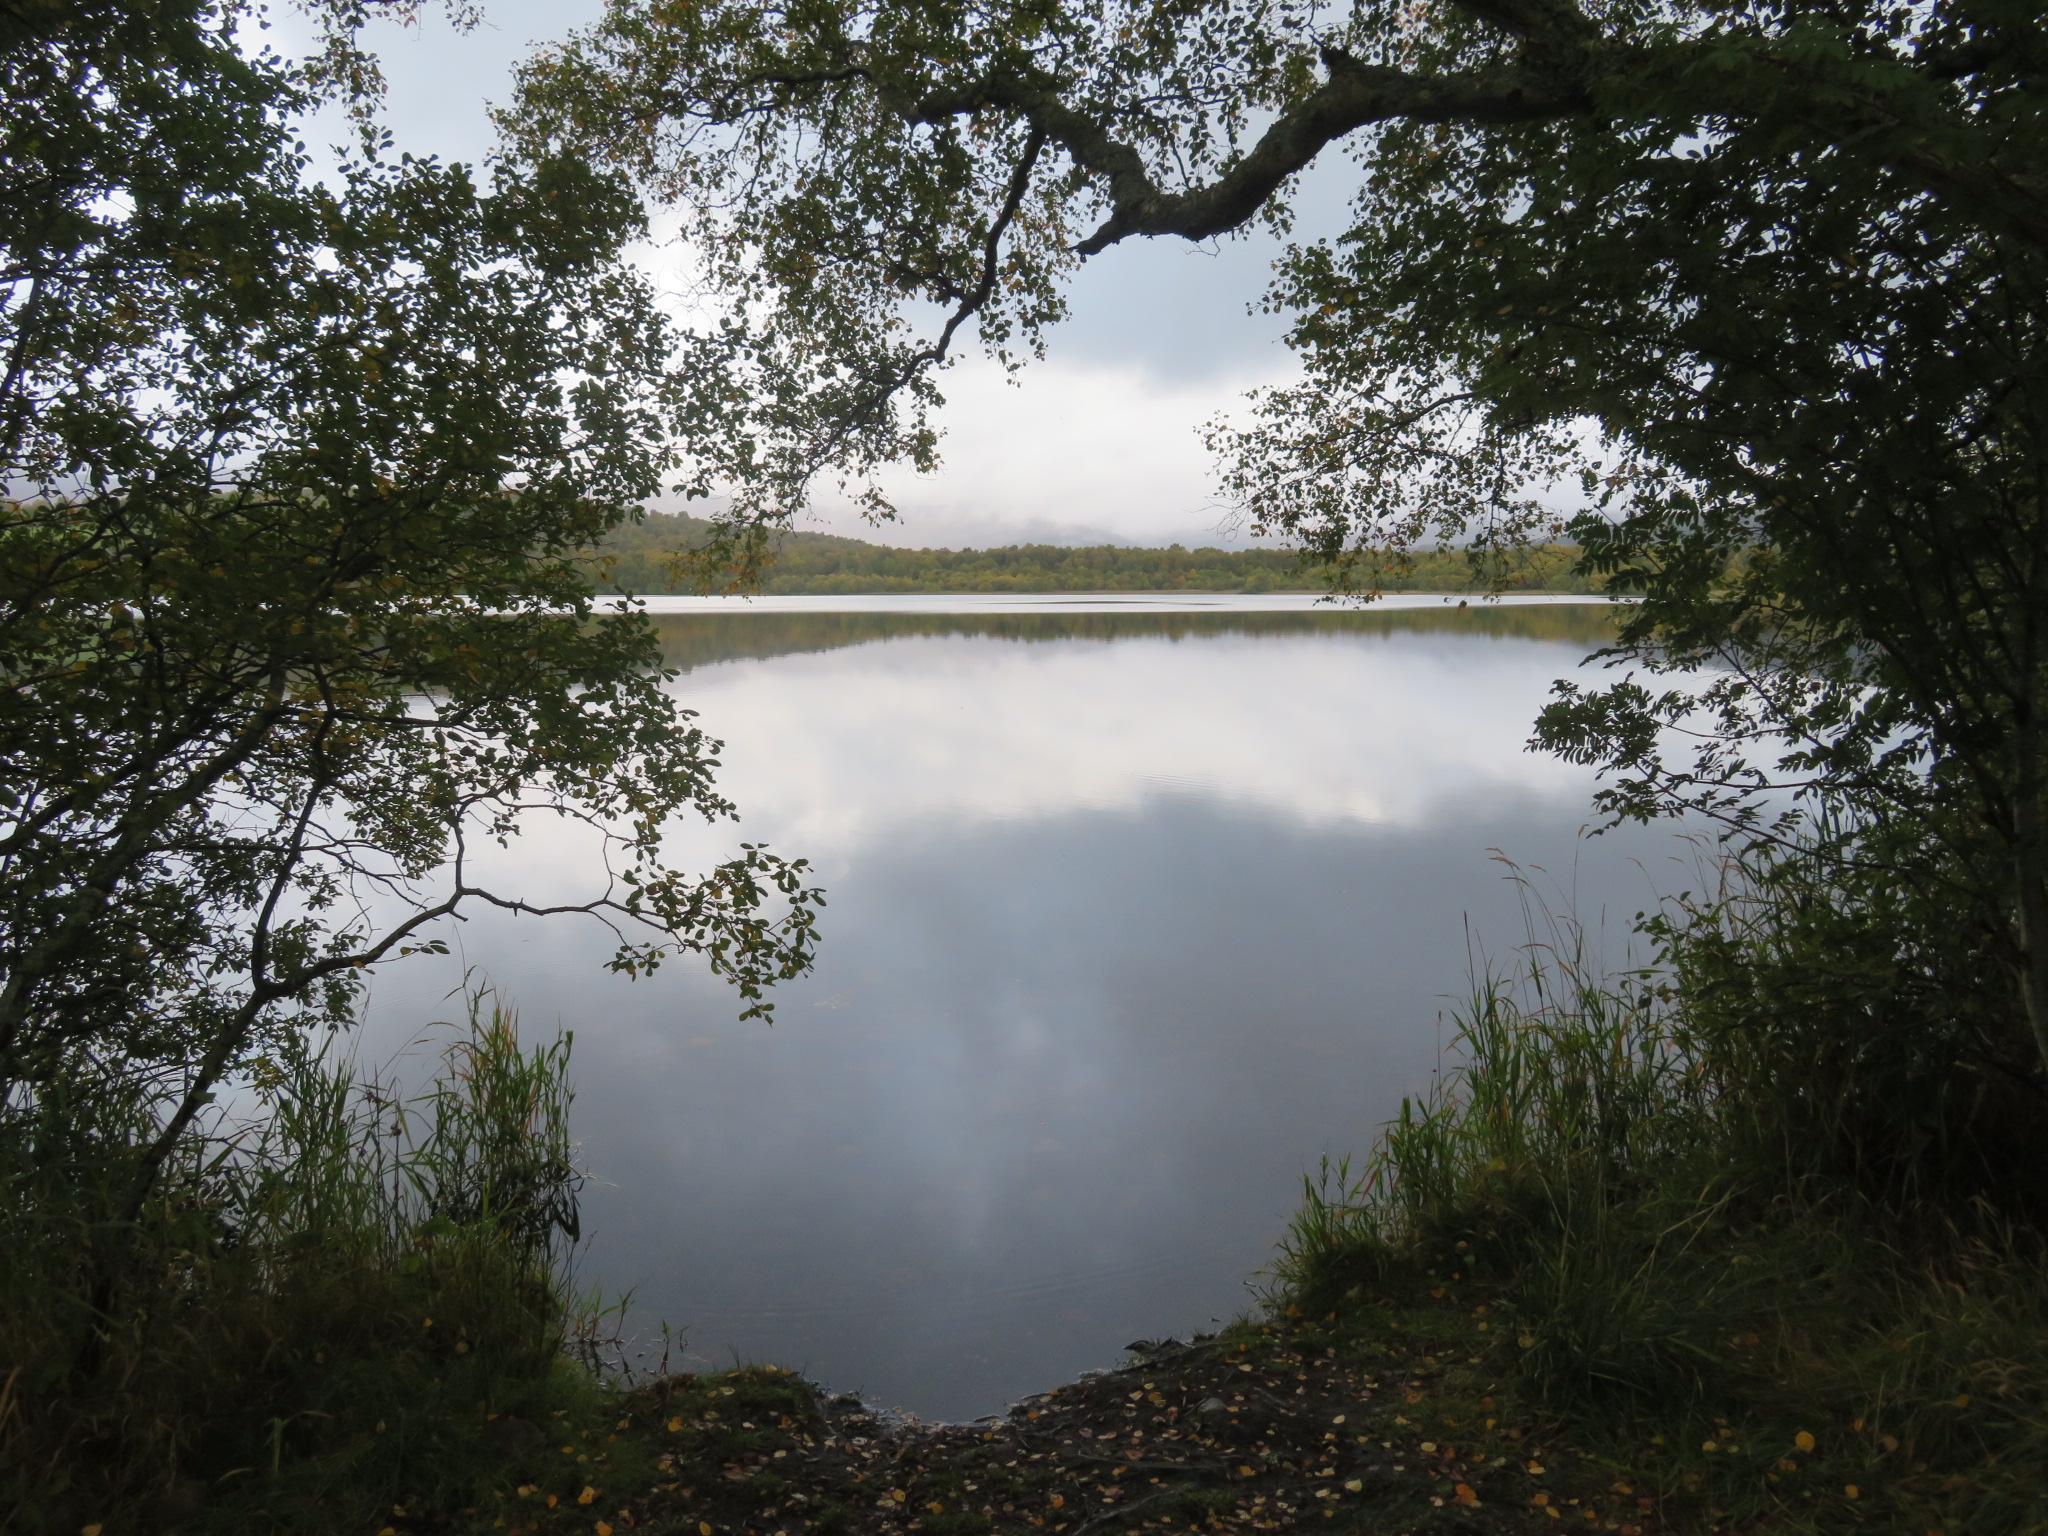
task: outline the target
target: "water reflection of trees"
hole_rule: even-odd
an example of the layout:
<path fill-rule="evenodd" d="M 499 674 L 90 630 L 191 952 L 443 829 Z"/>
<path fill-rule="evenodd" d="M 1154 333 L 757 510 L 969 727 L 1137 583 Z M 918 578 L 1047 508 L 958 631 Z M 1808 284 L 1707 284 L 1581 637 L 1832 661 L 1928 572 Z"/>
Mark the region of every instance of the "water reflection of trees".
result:
<path fill-rule="evenodd" d="M 909 637 L 973 636 L 1024 643 L 1161 637 L 1177 641 L 1239 636 L 1459 634 L 1498 639 L 1557 641 L 1597 647 L 1614 637 L 1613 610 L 1604 604 L 1565 603 L 1430 609 L 1357 609 L 1272 613 L 1039 613 L 927 614 L 852 612 L 754 612 L 651 615 L 667 662 L 686 671 L 721 661 L 824 651 Z"/>

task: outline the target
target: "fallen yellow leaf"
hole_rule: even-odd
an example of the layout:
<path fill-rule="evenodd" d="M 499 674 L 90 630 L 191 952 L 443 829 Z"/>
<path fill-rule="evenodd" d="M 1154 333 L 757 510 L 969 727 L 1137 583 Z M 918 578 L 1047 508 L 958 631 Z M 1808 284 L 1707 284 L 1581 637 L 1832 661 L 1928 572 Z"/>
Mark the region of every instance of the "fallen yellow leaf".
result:
<path fill-rule="evenodd" d="M 1455 1491 L 1457 1502 L 1461 1505 L 1468 1507 L 1476 1507 L 1479 1502 L 1478 1496 L 1473 1488 L 1467 1484 L 1461 1482 L 1456 1485 Z"/>
<path fill-rule="evenodd" d="M 577 1497 L 577 1502 L 582 1505 L 587 1505 L 593 1502 L 597 1493 L 594 1487 L 585 1486 Z"/>
<path fill-rule="evenodd" d="M 1853 1484 L 1849 1484 L 1844 1486 L 1844 1495 L 1851 1500 L 1860 1499 L 1860 1490 L 1858 1486 Z"/>
<path fill-rule="evenodd" d="M 1350 1479 L 1344 1485 L 1346 1491 L 1354 1493 L 1362 1492 L 1363 1487 L 1363 1482 L 1359 1479 Z"/>
<path fill-rule="evenodd" d="M 1815 1437 L 1809 1432 L 1802 1430 L 1795 1435 L 1794 1440 L 1795 1447 L 1802 1452 L 1812 1452 L 1816 1446 Z"/>
<path fill-rule="evenodd" d="M 669 1419 L 667 1426 L 668 1431 L 672 1433 L 679 1432 L 683 1426 L 683 1420 L 679 1417 Z"/>
<path fill-rule="evenodd" d="M 603 1521 L 597 1521 L 595 1528 L 596 1536 L 612 1536 L 613 1530 L 611 1525 Z"/>
<path fill-rule="evenodd" d="M 81 1526 L 80 1536 L 100 1536 L 103 1528 L 99 1522 Z"/>

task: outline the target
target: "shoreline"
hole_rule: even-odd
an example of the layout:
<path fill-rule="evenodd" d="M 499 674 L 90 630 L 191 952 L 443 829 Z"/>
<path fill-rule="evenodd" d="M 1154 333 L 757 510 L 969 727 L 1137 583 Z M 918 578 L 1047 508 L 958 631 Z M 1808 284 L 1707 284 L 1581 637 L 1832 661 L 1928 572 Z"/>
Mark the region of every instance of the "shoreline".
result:
<path fill-rule="evenodd" d="M 634 597 L 603 593 L 598 606 L 653 615 L 718 614 L 861 613 L 931 615 L 1027 613 L 1068 614 L 1158 613 L 1331 614 L 1466 608 L 1475 610 L 1572 605 L 1616 606 L 1625 601 L 1597 595 L 1517 593 L 1492 597 L 1430 593 L 1386 593 L 1368 602 L 1335 598 L 1324 592 L 1220 593 L 1162 591 L 1081 593 L 969 592 L 844 594 L 724 595 L 657 594 Z"/>
<path fill-rule="evenodd" d="M 1551 1530 L 1563 1511 L 1582 1529 L 1641 1536 L 1658 1501 L 1554 1446 L 1555 1425 L 1499 1407 L 1508 1373 L 1454 1311 L 1437 1318 L 1370 1326 L 1274 1316 L 1237 1322 L 1216 1334 L 1132 1345 L 1129 1361 L 1020 1400 L 1004 1414 L 961 1423 L 923 1422 L 823 1388 L 772 1364 L 659 1379 L 626 1392 L 616 1428 L 558 1451 L 528 1425 L 534 1448 L 512 1496 L 473 1528 L 533 1536 L 648 1530 L 698 1536 L 1076 1536 L 1151 1529 L 1204 1533 L 1303 1531 L 1383 1536 Z M 382 1536 L 412 1536 L 417 1527 L 395 1524 Z"/>

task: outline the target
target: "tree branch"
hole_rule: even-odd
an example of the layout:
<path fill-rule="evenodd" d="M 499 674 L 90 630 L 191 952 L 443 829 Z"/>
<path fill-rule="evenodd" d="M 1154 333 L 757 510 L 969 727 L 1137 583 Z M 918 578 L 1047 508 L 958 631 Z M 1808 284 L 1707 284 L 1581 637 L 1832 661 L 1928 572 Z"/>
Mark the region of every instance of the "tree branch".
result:
<path fill-rule="evenodd" d="M 1371 123 L 1396 119 L 1429 122 L 1519 122 L 1573 115 L 1591 108 L 1584 91 L 1560 87 L 1554 78 L 1515 65 L 1459 77 L 1430 76 L 1364 64 L 1332 45 L 1322 51 L 1329 78 L 1296 107 L 1276 119 L 1247 154 L 1210 185 L 1187 192 L 1167 192 L 1154 181 L 1137 150 L 1114 137 L 1100 122 L 1068 106 L 1050 84 L 997 75 L 961 91 L 934 93 L 910 104 L 904 114 L 913 122 L 935 123 L 997 105 L 1016 111 L 1070 156 L 1079 168 L 1106 181 L 1112 208 L 1111 217 L 1075 248 L 1081 256 L 1093 255 L 1132 235 L 1178 235 L 1196 241 L 1227 232 L 1249 221 L 1286 179 L 1306 167 L 1327 144 Z"/>
<path fill-rule="evenodd" d="M 1969 206 L 1975 217 L 2048 248 L 2048 197 L 2036 176 L 1985 159 L 1973 162 L 1933 144 L 1934 130 L 1959 124 L 1928 120 L 1925 102 L 1909 101 L 1894 91 L 1868 92 L 1846 110 L 1836 104 L 1843 81 L 1813 78 L 1799 62 L 1761 55 L 1754 68 L 1693 73 L 1702 56 L 1691 43 L 1649 50 L 1608 43 L 1570 0 L 1457 0 L 1463 10 L 1511 35 L 1520 44 L 1516 62 L 1454 75 L 1434 75 L 1363 63 L 1333 44 L 1322 47 L 1327 80 L 1272 122 L 1249 151 L 1208 185 L 1174 193 L 1157 183 L 1137 148 L 1115 136 L 1102 121 L 1069 105 L 1054 80 L 1010 73 L 993 74 L 970 86 L 890 104 L 912 123 L 935 123 L 997 107 L 1016 112 L 1067 153 L 1079 169 L 1105 184 L 1110 216 L 1074 249 L 1086 257 L 1134 235 L 1208 239 L 1248 223 L 1286 179 L 1307 167 L 1325 146 L 1363 127 L 1389 121 L 1486 125 L 1550 120 L 1591 114 L 1601 81 L 1635 95 L 1658 80 L 1685 75 L 1695 117 L 1746 120 L 1789 115 L 1838 142 L 1884 137 L 1878 157 L 1938 196 Z M 1953 59 L 1922 69 L 1922 80 L 1939 86 L 1958 77 Z"/>
<path fill-rule="evenodd" d="M 978 277 L 974 287 L 962 296 L 933 344 L 914 353 L 887 377 L 877 381 L 856 407 L 835 428 L 829 440 L 810 456 L 813 464 L 826 464 L 853 431 L 871 422 L 884 404 L 924 369 L 945 362 L 958 329 L 987 305 L 999 280 L 1002 239 L 1020 211 L 1049 134 L 1034 123 L 1007 185 L 1004 199 L 984 237 Z"/>

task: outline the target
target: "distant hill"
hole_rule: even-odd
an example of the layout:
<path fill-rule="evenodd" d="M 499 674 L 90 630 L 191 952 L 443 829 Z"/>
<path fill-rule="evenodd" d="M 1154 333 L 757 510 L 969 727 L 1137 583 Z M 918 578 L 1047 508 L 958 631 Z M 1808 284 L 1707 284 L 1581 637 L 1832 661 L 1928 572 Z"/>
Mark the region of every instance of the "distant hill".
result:
<path fill-rule="evenodd" d="M 1283 549 L 1152 548 L 1029 544 L 974 550 L 901 549 L 837 535 L 797 530 L 778 537 L 762 591 L 770 595 L 977 592 L 1190 591 L 1221 592 L 1324 591 L 1328 584 L 1322 567 L 1302 568 L 1297 553 Z M 593 555 L 607 589 L 648 594 L 698 590 L 675 577 L 668 565 L 677 552 L 702 548 L 713 524 L 684 514 L 654 514 L 619 530 Z M 1524 551 L 1501 584 L 1505 590 L 1591 594 L 1599 584 L 1571 574 L 1572 548 L 1549 544 Z M 1487 583 L 1464 553 L 1416 555 L 1409 571 L 1383 581 L 1389 591 L 1472 592 Z"/>

